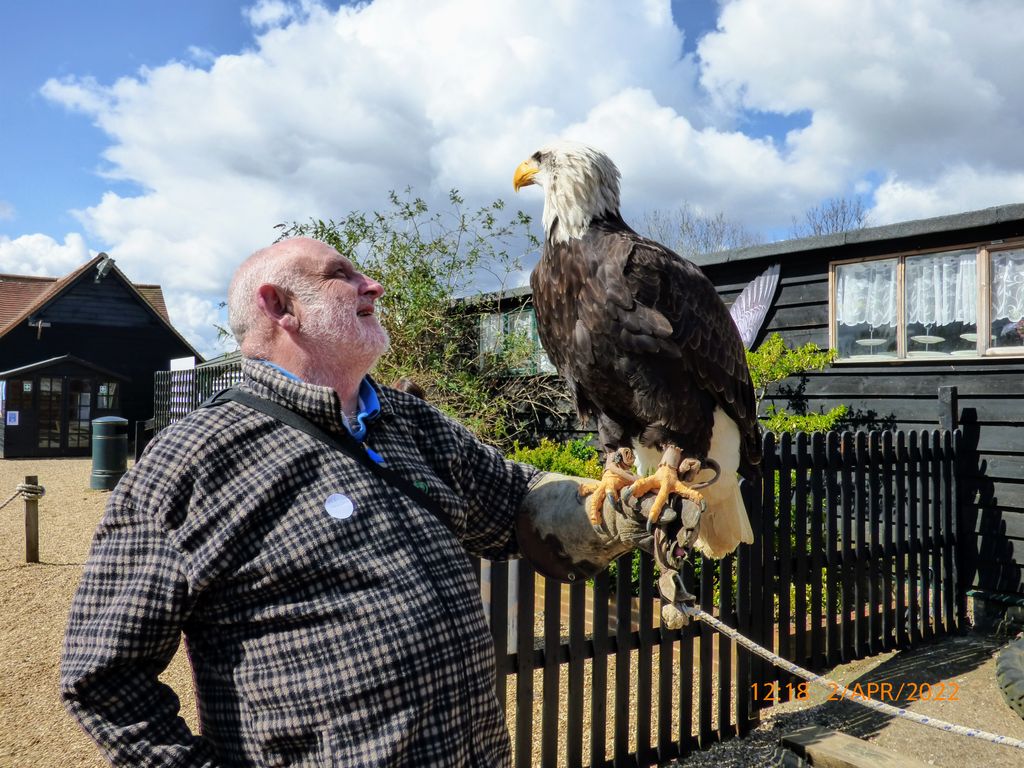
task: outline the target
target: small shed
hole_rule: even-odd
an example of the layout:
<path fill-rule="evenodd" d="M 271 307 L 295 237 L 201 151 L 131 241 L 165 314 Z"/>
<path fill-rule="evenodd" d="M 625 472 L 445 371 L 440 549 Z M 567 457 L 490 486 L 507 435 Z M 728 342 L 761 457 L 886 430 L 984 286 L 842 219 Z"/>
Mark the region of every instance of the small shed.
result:
<path fill-rule="evenodd" d="M 91 419 L 107 414 L 129 419 L 129 435 L 134 433 L 133 422 L 148 418 L 152 407 L 154 372 L 169 369 L 171 359 L 202 356 L 172 327 L 160 286 L 131 283 L 108 255 L 101 253 L 62 278 L 1 274 L 0 284 L 0 458 L 88 455 Z"/>
<path fill-rule="evenodd" d="M 90 452 L 91 420 L 103 416 L 121 416 L 121 394 L 129 378 L 70 355 L 64 355 L 22 367 L 0 372 L 0 385 L 4 393 L 4 419 L 0 429 L 0 457 L 86 456 Z"/>

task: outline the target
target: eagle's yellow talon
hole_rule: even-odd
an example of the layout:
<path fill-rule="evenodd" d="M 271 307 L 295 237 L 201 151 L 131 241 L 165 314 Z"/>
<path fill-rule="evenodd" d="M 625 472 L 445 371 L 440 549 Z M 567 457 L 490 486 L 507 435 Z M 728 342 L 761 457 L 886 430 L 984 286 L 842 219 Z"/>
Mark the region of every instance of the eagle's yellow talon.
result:
<path fill-rule="evenodd" d="M 654 474 L 636 481 L 632 487 L 632 497 L 639 498 L 657 488 L 657 495 L 648 512 L 649 527 L 657 524 L 670 495 L 674 493 L 699 505 L 703 499 L 702 495 L 679 480 L 679 472 L 673 467 L 666 464 L 661 464 Z"/>
<path fill-rule="evenodd" d="M 633 451 L 624 447 L 609 454 L 606 460 L 605 469 L 599 482 L 595 483 L 584 483 L 579 486 L 579 493 L 581 497 L 590 496 L 587 506 L 588 516 L 593 527 L 601 527 L 603 523 L 603 507 L 606 496 L 610 495 L 617 500 L 622 489 L 627 487 L 636 481 L 636 477 L 628 470 L 634 459 Z"/>

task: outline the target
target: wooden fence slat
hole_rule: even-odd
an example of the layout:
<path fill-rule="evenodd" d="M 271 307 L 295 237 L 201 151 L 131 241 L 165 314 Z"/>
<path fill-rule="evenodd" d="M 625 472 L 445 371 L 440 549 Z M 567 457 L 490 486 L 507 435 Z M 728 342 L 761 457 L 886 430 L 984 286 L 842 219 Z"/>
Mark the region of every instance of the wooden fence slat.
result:
<path fill-rule="evenodd" d="M 759 516 L 759 526 L 755 531 L 755 558 L 752 562 L 752 578 L 751 585 L 756 595 L 753 604 L 753 617 L 752 638 L 763 647 L 773 651 L 774 630 L 774 613 L 775 573 L 774 550 L 776 498 L 772 473 L 778 469 L 776 454 L 775 436 L 768 432 L 764 437 L 763 446 L 765 478 L 763 485 L 761 512 Z M 773 667 L 759 657 L 754 658 L 752 682 L 761 685 L 776 677 Z M 755 700 L 756 708 L 762 708 L 768 705 L 762 696 Z"/>
<path fill-rule="evenodd" d="M 942 544 L 943 572 L 942 582 L 944 593 L 943 599 L 945 612 L 944 620 L 946 633 L 953 633 L 959 629 L 956 605 L 956 578 L 953 560 L 955 529 L 953 523 L 954 497 L 954 465 L 953 436 L 951 430 L 942 430 L 943 474 Z"/>
<path fill-rule="evenodd" d="M 811 474 L 811 487 L 812 503 L 810 519 L 811 537 L 811 654 L 813 667 L 825 667 L 825 634 L 823 626 L 823 618 L 826 613 L 823 606 L 825 568 L 827 564 L 823 544 L 825 520 L 828 515 L 826 510 L 825 475 L 827 469 L 826 446 L 824 434 L 816 433 L 811 436 L 811 454 L 813 470 Z"/>
<path fill-rule="evenodd" d="M 896 522 L 894 488 L 894 466 L 896 462 L 892 430 L 888 430 L 882 433 L 881 457 L 883 498 L 882 502 L 883 520 L 883 555 L 881 563 L 882 579 L 882 597 L 884 601 L 884 607 L 882 623 L 882 650 L 889 650 L 896 646 L 896 635 L 897 619 L 896 610 L 897 602 L 894 598 L 894 568 L 896 560 L 896 554 L 894 550 Z"/>
<path fill-rule="evenodd" d="M 591 747 L 590 766 L 602 766 L 606 765 L 607 739 L 608 656 L 609 650 L 609 607 L 610 577 L 607 571 L 602 571 L 593 580 L 593 602 L 592 617 L 594 654 L 591 669 Z"/>
<path fill-rule="evenodd" d="M 944 501 L 942 436 L 940 430 L 932 430 L 930 437 L 931 441 L 932 515 L 930 534 L 931 565 L 930 569 L 931 573 L 933 632 L 939 634 L 950 630 L 944 623 L 942 565 L 943 539 L 943 509 Z"/>
<path fill-rule="evenodd" d="M 628 765 L 630 757 L 629 747 L 630 701 L 631 590 L 632 554 L 628 553 L 617 559 L 616 590 L 616 620 L 615 687 L 613 721 L 614 749 L 614 762 L 615 768 Z"/>
<path fill-rule="evenodd" d="M 701 748 L 706 748 L 713 742 L 712 733 L 712 705 L 713 687 L 712 683 L 713 649 L 716 634 L 705 622 L 698 622 L 700 672 L 698 696 L 698 741 Z M 714 571 L 714 561 L 707 557 L 701 557 L 701 566 L 699 602 L 710 610 L 713 603 Z"/>
<path fill-rule="evenodd" d="M 920 595 L 919 553 L 921 548 L 920 531 L 920 485 L 919 481 L 921 456 L 919 446 L 919 434 L 915 431 L 910 431 L 907 436 L 907 475 L 908 497 L 907 515 L 908 519 L 907 532 L 909 547 L 905 587 L 908 593 L 909 611 L 909 644 L 913 645 L 921 640 Z"/>
<path fill-rule="evenodd" d="M 674 637 L 678 636 L 678 631 L 670 631 L 662 625 L 658 634 L 658 649 L 659 647 L 657 692 L 658 698 L 657 713 L 657 755 L 659 764 L 665 764 L 679 752 L 673 744 L 673 678 L 675 666 L 674 661 Z"/>
<path fill-rule="evenodd" d="M 827 664 L 834 665 L 843 661 L 840 615 L 844 602 L 841 593 L 840 569 L 839 526 L 841 503 L 839 472 L 841 465 L 840 438 L 838 433 L 829 432 L 826 439 L 826 450 L 828 466 L 826 473 L 826 546 L 827 558 L 826 597 L 829 608 L 826 615 L 827 631 Z"/>
<path fill-rule="evenodd" d="M 559 653 L 560 649 L 561 589 L 560 583 L 552 579 L 546 579 L 544 591 L 544 662 L 542 679 L 541 738 L 541 761 L 543 768 L 554 768 L 557 764 L 559 737 L 559 688 L 560 666 Z"/>
<path fill-rule="evenodd" d="M 882 631 L 881 622 L 883 601 L 881 593 L 881 572 L 880 567 L 883 557 L 880 541 L 882 480 L 881 475 L 881 457 L 880 434 L 876 429 L 868 434 L 868 444 L 869 512 L 867 537 L 868 619 L 868 655 L 874 655 L 880 652 L 882 647 Z"/>
<path fill-rule="evenodd" d="M 585 648 L 586 630 L 585 623 L 586 601 L 586 585 L 584 581 L 578 580 L 569 587 L 569 665 L 568 663 L 566 757 L 568 768 L 582 768 L 583 760 L 583 739 L 585 664 L 586 657 Z"/>
<path fill-rule="evenodd" d="M 679 716 L 677 741 L 681 757 L 687 755 L 696 743 L 693 727 L 694 682 L 694 637 L 698 622 L 691 621 L 683 627 L 679 642 L 679 656 L 678 704 Z M 692 565 L 687 564 L 681 572 L 685 587 L 690 594 L 697 594 Z"/>
<path fill-rule="evenodd" d="M 958 429 L 953 434 L 953 458 L 952 475 L 953 479 L 951 527 L 953 537 L 952 550 L 953 567 L 952 578 L 957 590 L 957 629 L 965 629 L 967 618 L 967 602 L 966 585 L 961 582 L 963 575 L 961 568 L 965 555 L 964 549 L 966 533 L 962 526 L 962 514 L 966 514 L 967 504 L 961 504 L 963 489 L 959 479 L 966 466 L 963 455 L 963 432 Z"/>
<path fill-rule="evenodd" d="M 506 701 L 507 685 L 507 664 L 508 654 L 507 649 L 508 627 L 508 572 L 509 566 L 508 562 L 489 562 L 490 588 L 490 627 L 493 641 L 495 645 L 496 668 L 495 681 L 495 691 L 499 702 Z"/>
<path fill-rule="evenodd" d="M 929 434 L 927 430 L 921 430 L 919 444 L 919 462 L 920 505 L 918 509 L 919 527 L 919 566 L 920 600 L 919 605 L 921 621 L 921 638 L 926 641 L 932 638 L 932 630 L 930 618 L 931 596 L 930 549 L 931 471 L 931 455 Z"/>
<path fill-rule="evenodd" d="M 652 685 L 653 650 L 655 643 L 655 635 L 653 626 L 654 586 L 654 562 L 650 555 L 642 551 L 640 555 L 639 616 L 639 647 L 637 651 L 637 674 L 636 693 L 638 702 L 652 702 L 653 691 Z M 637 754 L 641 764 L 645 764 L 652 755 L 651 745 L 652 705 L 637 706 L 636 717 L 635 741 Z"/>
<path fill-rule="evenodd" d="M 779 480 L 776 557 L 771 560 L 778 565 L 778 576 L 776 581 L 778 641 L 778 652 L 781 657 L 789 660 L 793 659 L 790 642 L 790 625 L 791 617 L 790 588 L 792 572 L 792 504 L 791 500 L 792 484 L 791 480 L 794 467 L 794 459 L 792 451 L 792 434 L 787 432 L 780 435 L 778 448 L 779 454 Z M 790 675 L 779 675 L 779 670 L 775 670 L 773 677 L 783 684 L 790 681 Z"/>
<path fill-rule="evenodd" d="M 736 734 L 732 724 L 732 641 L 719 635 L 716 639 L 718 646 L 718 706 L 719 738 L 724 739 Z M 719 611 L 719 619 L 732 627 L 736 626 L 733 604 L 733 569 L 734 555 L 729 555 L 718 562 L 720 606 Z"/>
<path fill-rule="evenodd" d="M 868 552 L 867 531 L 866 519 L 869 513 L 869 488 L 867 480 L 867 466 L 869 462 L 867 439 L 867 434 L 860 430 L 855 435 L 855 470 L 854 474 L 855 490 L 853 547 L 854 569 L 854 657 L 861 658 L 867 654 L 868 636 L 868 626 L 867 613 L 870 609 L 866 568 Z"/>
<path fill-rule="evenodd" d="M 911 634 L 910 609 L 907 598 L 906 586 L 908 577 L 907 568 L 911 555 L 907 506 L 909 502 L 908 488 L 913 483 L 907 476 L 907 467 L 909 463 L 909 452 L 905 432 L 899 431 L 896 436 L 896 463 L 894 477 L 896 496 L 896 529 L 897 547 L 895 567 L 897 634 L 897 646 L 902 647 L 909 647 L 911 643 Z"/>
<path fill-rule="evenodd" d="M 516 689 L 516 738 L 514 747 L 515 765 L 519 768 L 527 768 L 532 765 L 534 689 L 533 658 L 535 635 L 535 593 L 536 571 L 526 560 L 520 560 L 517 577 L 517 639 L 516 644 L 517 666 Z"/>
<path fill-rule="evenodd" d="M 737 594 L 736 598 L 738 630 L 746 636 L 750 636 L 751 626 L 751 561 L 753 545 L 741 544 L 738 549 L 737 560 Z M 745 735 L 751 727 L 751 670 L 752 654 L 740 646 L 737 650 L 737 700 L 736 704 L 738 735 Z M 754 521 L 760 519 L 760 491 L 747 482 L 743 482 L 741 489 L 745 506 L 753 526 L 759 524 Z"/>
<path fill-rule="evenodd" d="M 854 473 L 856 461 L 853 434 L 845 431 L 841 438 L 841 451 L 842 465 L 840 481 L 842 502 L 840 519 L 841 555 L 841 576 L 840 580 L 841 608 L 840 622 L 841 628 L 841 658 L 845 662 L 857 657 L 855 646 L 855 629 L 852 614 L 855 606 L 854 579 L 854 567 L 855 551 L 853 542 L 854 488 Z"/>

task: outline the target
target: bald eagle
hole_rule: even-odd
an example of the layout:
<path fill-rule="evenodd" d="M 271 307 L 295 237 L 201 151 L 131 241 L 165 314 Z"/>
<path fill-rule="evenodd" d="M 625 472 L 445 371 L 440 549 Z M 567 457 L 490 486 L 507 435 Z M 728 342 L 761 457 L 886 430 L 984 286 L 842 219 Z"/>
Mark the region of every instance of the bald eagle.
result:
<path fill-rule="evenodd" d="M 541 148 L 516 168 L 513 183 L 516 190 L 535 183 L 545 190 L 543 221 L 545 240 L 542 256 L 530 279 L 540 341 L 573 394 L 581 418 L 596 417 L 599 439 L 610 456 L 623 447 L 635 447 L 642 473 L 658 466 L 654 478 L 645 478 L 634 484 L 634 495 L 659 487 L 659 497 L 649 515 L 656 522 L 670 491 L 705 504 L 695 545 L 708 556 L 722 557 L 754 537 L 739 489 L 738 471 L 750 479 L 758 476 L 761 451 L 754 393 L 738 329 L 711 282 L 696 265 L 653 240 L 640 236 L 626 224 L 619 212 L 619 171 L 606 154 L 584 145 L 561 141 Z M 607 490 L 616 493 L 629 482 L 609 466 L 589 505 L 592 523 L 600 525 L 600 504 Z M 699 492 L 692 489 L 695 479 L 708 466 L 718 470 L 718 479 Z"/>

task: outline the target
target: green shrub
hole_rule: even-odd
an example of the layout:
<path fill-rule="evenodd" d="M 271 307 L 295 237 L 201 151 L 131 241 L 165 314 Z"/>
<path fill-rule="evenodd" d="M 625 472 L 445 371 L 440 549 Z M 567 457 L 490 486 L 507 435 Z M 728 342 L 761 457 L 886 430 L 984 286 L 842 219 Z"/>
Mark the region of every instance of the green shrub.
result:
<path fill-rule="evenodd" d="M 564 443 L 557 443 L 544 437 L 537 446 L 532 448 L 521 446 L 518 442 L 514 443 L 513 450 L 508 453 L 508 458 L 521 463 L 529 464 L 544 471 L 553 472 L 574 476 L 597 479 L 601 477 L 602 467 L 597 450 L 585 440 L 579 439 Z"/>

